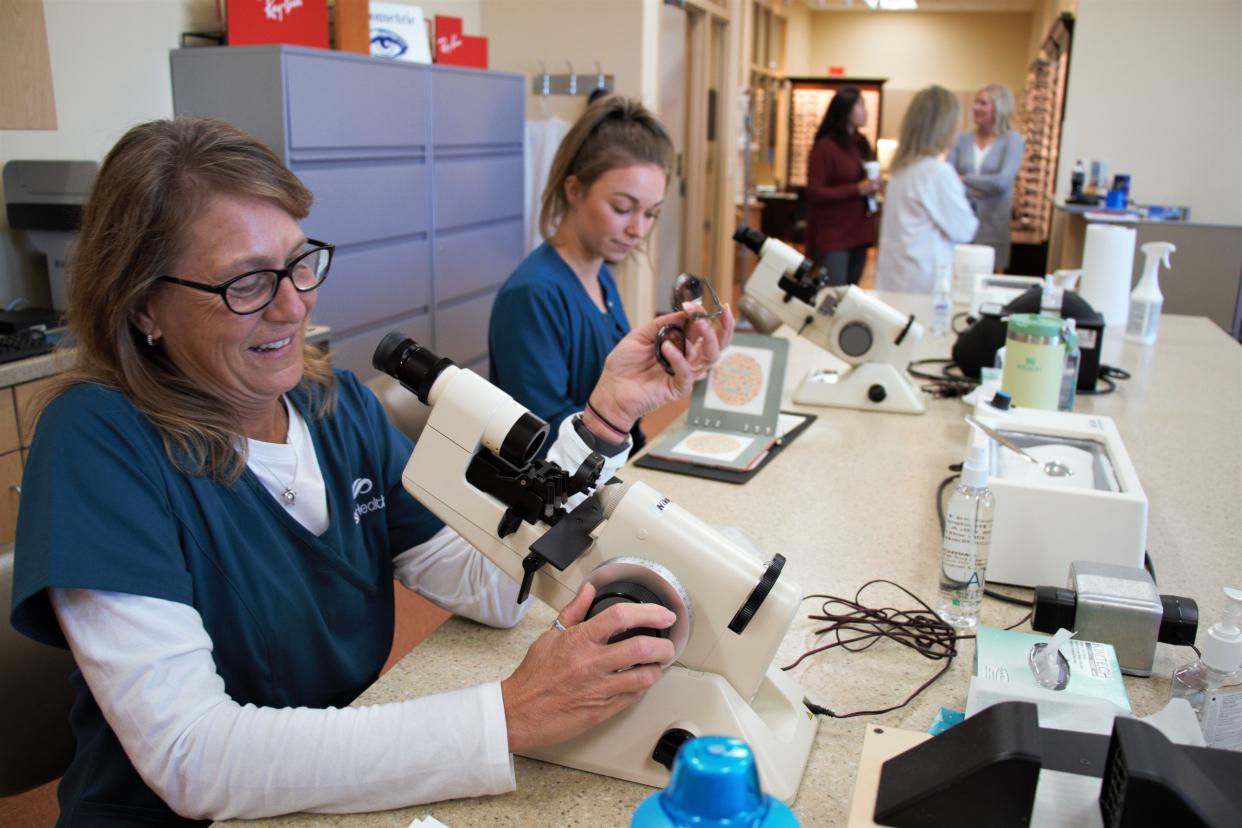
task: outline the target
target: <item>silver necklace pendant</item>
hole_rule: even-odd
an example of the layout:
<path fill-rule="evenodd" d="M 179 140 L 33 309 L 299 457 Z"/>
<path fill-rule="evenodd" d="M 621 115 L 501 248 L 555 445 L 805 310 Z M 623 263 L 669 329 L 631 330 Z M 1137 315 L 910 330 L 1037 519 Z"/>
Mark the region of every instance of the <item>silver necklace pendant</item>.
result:
<path fill-rule="evenodd" d="M 290 487 L 292 486 L 286 486 L 282 493 L 282 496 L 287 506 L 291 506 L 295 504 L 297 492 Z"/>

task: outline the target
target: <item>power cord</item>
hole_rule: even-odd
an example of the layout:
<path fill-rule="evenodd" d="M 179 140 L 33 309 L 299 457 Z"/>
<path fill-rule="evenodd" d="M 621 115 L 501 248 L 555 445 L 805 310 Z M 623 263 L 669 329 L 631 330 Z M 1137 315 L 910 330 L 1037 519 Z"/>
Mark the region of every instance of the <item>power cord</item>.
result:
<path fill-rule="evenodd" d="M 1117 387 L 1115 380 L 1131 380 L 1131 374 L 1123 369 L 1113 366 L 1101 365 L 1098 376 L 1098 381 L 1106 386 L 1102 389 L 1078 390 L 1078 396 L 1093 396 L 1113 393 Z"/>
<path fill-rule="evenodd" d="M 816 635 L 833 634 L 834 640 L 806 651 L 782 670 L 791 670 L 811 656 L 839 647 L 855 653 L 866 650 L 882 639 L 889 639 L 911 649 L 930 660 L 945 662 L 943 667 L 911 693 L 903 702 L 885 708 L 839 713 L 804 698 L 804 703 L 811 714 L 840 719 L 884 714 L 904 707 L 945 674 L 958 654 L 957 645 L 958 638 L 973 638 L 973 635 L 959 636 L 956 629 L 939 618 L 931 607 L 904 587 L 886 579 L 876 579 L 861 585 L 852 600 L 823 594 L 807 595 L 806 599 L 822 599 L 821 612 L 808 615 L 811 620 L 827 622 L 827 625 L 815 630 Z M 887 584 L 895 587 L 915 601 L 922 609 L 870 608 L 861 603 L 862 593 L 874 584 Z"/>
<path fill-rule="evenodd" d="M 958 368 L 956 373 L 949 369 L 956 368 L 956 364 L 952 359 L 940 358 L 926 358 L 910 362 L 906 370 L 914 377 L 930 381 L 920 386 L 920 390 L 937 399 L 949 399 L 964 396 L 972 391 L 980 383 L 965 375 Z M 937 364 L 942 366 L 939 374 L 920 370 L 919 366 L 930 365 Z"/>
<path fill-rule="evenodd" d="M 823 601 L 820 612 L 808 615 L 809 619 L 827 623 L 813 632 L 817 637 L 831 633 L 835 639 L 807 651 L 781 669 L 788 672 L 808 658 L 835 648 L 842 648 L 851 652 L 864 651 L 883 639 L 891 640 L 918 653 L 929 660 L 946 662 L 942 668 L 921 684 L 900 703 L 883 708 L 839 713 L 805 698 L 803 703 L 812 714 L 838 719 L 881 715 L 905 707 L 947 672 L 958 653 L 957 641 L 976 638 L 974 634 L 960 634 L 956 628 L 941 619 L 929 605 L 900 584 L 886 579 L 873 579 L 860 586 L 852 600 L 824 594 L 809 594 L 804 600 L 819 599 Z M 899 590 L 919 605 L 917 609 L 875 608 L 866 606 L 861 601 L 864 591 L 876 584 L 887 584 Z M 1027 620 L 1029 614 L 1007 629 L 1013 629 Z"/>

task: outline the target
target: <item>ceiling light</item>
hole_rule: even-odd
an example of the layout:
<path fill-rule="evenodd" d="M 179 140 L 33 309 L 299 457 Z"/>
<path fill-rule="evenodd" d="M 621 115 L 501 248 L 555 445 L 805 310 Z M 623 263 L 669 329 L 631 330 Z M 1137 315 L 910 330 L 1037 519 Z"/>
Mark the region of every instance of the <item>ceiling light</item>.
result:
<path fill-rule="evenodd" d="M 917 0 L 877 0 L 879 8 L 886 11 L 908 11 L 917 9 Z M 869 4 L 875 7 L 871 2 L 871 0 L 867 0 Z"/>

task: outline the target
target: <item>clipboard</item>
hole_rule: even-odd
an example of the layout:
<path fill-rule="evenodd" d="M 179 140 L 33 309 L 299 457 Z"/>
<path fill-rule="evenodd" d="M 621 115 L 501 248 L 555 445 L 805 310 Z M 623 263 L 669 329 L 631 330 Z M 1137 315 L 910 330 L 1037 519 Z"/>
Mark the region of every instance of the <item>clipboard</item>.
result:
<path fill-rule="evenodd" d="M 780 411 L 789 346 L 787 339 L 753 334 L 739 334 L 722 354 L 709 375 L 695 384 L 685 422 L 662 435 L 635 464 L 640 467 L 651 468 L 736 483 L 745 482 L 803 430 L 816 416 Z"/>
<path fill-rule="evenodd" d="M 782 411 L 780 414 L 802 418 L 802 422 L 792 428 L 769 447 L 766 454 L 751 468 L 744 470 L 732 470 L 686 462 L 666 460 L 658 457 L 653 457 L 649 452 L 634 460 L 634 465 L 638 467 L 694 476 L 734 484 L 744 484 L 767 465 L 778 455 L 812 423 L 817 419 L 817 415 Z"/>

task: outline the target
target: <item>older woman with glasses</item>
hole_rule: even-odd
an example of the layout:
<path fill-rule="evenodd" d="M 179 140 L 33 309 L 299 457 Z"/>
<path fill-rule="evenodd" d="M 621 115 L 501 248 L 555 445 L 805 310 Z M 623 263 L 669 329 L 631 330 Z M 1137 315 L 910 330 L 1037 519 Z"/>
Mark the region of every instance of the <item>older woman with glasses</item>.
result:
<path fill-rule="evenodd" d="M 377 677 L 391 644 L 394 578 L 451 611 L 497 626 L 520 620 L 516 585 L 405 492 L 400 477 L 413 445 L 389 424 L 379 403 L 353 375 L 331 370 L 326 357 L 304 340 L 319 286 L 329 274 L 333 245 L 307 238 L 298 225 L 312 204 L 310 192 L 260 142 L 216 120 L 183 119 L 138 125 L 124 136 L 103 163 L 85 213 L 72 267 L 70 324 L 78 360 L 46 396 L 23 480 L 12 619 L 18 630 L 74 653 L 76 755 L 59 788 L 62 825 L 172 824 L 303 811 L 339 812 L 386 809 L 426 801 L 509 791 L 515 784 L 510 754 L 568 738 L 628 706 L 656 681 L 673 645 L 649 635 L 608 643 L 622 629 L 668 627 L 673 615 L 654 605 L 618 605 L 584 621 L 593 593 L 585 587 L 505 680 L 408 701 L 357 709 L 345 708 Z M 565 419 L 550 457 L 573 469 L 594 450 L 608 456 L 601 480 L 623 463 L 629 447 L 601 419 L 625 429 L 647 410 L 686 393 L 709 368 L 732 333 L 678 312 L 655 320 L 624 338 L 609 358 L 591 399 L 596 410 Z M 687 325 L 687 349 L 662 348 L 672 376 L 654 358 L 657 330 L 680 321 Z"/>

